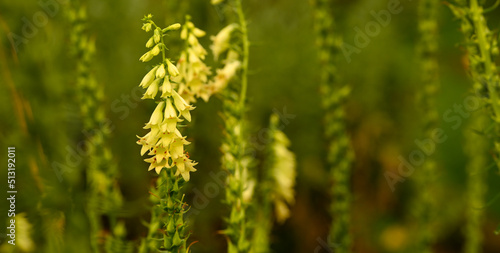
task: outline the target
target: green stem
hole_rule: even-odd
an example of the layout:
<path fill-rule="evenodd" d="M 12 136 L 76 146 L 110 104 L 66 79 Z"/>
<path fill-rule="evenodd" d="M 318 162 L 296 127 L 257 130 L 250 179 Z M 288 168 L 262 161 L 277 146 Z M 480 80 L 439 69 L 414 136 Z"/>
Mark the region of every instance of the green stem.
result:
<path fill-rule="evenodd" d="M 236 0 L 236 6 L 240 27 L 242 34 L 243 52 L 242 59 L 242 63 L 241 70 L 242 68 L 241 83 L 240 100 L 239 104 L 240 108 L 244 108 L 246 97 L 247 89 L 248 77 L 249 49 L 248 33 L 246 19 L 245 21 L 245 16 L 243 10 L 241 0 Z"/>
<path fill-rule="evenodd" d="M 483 14 L 483 10 L 478 4 L 477 0 L 470 0 L 470 10 L 472 15 L 472 19 L 475 29 L 477 37 L 478 44 L 481 54 L 481 58 L 484 64 L 485 74 L 488 80 L 486 80 L 492 107 L 495 114 L 493 118 L 496 122 L 500 122 L 500 109 L 498 96 L 496 88 L 496 83 L 492 81 L 495 74 L 496 76 L 496 68 L 491 60 L 490 47 L 489 41 L 486 32 L 487 28 L 485 22 Z"/>

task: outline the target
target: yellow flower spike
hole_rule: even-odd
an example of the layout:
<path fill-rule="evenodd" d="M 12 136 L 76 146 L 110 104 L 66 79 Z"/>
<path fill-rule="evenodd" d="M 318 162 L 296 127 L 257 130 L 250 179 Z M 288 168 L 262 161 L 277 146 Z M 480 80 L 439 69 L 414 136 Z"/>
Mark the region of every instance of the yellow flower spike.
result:
<path fill-rule="evenodd" d="M 160 101 L 153 112 L 151 118 L 144 128 L 151 131 L 143 137 L 139 137 L 138 144 L 142 145 L 141 156 L 147 152 L 150 157 L 144 160 L 150 164 L 148 170 L 153 170 L 160 175 L 156 189 L 159 196 L 167 201 L 166 206 L 160 213 L 152 212 L 152 227 L 168 226 L 175 224 L 177 229 L 173 227 L 168 233 L 176 232 L 176 238 L 168 237 L 163 237 L 163 246 L 172 251 L 185 251 L 186 241 L 189 236 L 180 227 L 184 227 L 182 216 L 186 208 L 181 195 L 184 182 L 190 180 L 190 172 L 196 171 L 193 166 L 197 163 L 192 162 L 184 152 L 185 146 L 189 144 L 179 131 L 177 123 L 184 119 L 191 120 L 189 110 L 193 109 L 181 96 L 182 89 L 189 93 L 184 77 L 188 75 L 195 76 L 201 73 L 198 69 L 190 69 L 193 65 L 186 66 L 181 63 L 186 61 L 187 53 L 182 53 L 186 55 L 178 61 L 179 66 L 184 66 L 181 73 L 173 61 L 166 58 L 166 48 L 163 37 L 167 31 L 181 29 L 181 24 L 175 24 L 163 29 L 157 27 L 149 16 L 144 18 L 144 22 L 151 23 L 154 34 L 145 45 L 151 50 L 140 59 L 147 62 L 157 55 L 161 55 L 161 62 L 144 78 L 141 84 L 146 90 L 143 98 L 155 98 L 158 92 L 162 91 Z M 181 36 L 190 39 L 193 48 L 201 46 L 193 34 L 194 25 L 182 27 Z M 156 234 L 149 233 L 147 238 L 141 244 L 141 252 L 150 248 L 151 242 L 156 241 Z M 167 185 L 175 184 L 176 194 L 167 193 Z M 160 220 L 160 216 L 164 216 L 166 220 Z M 203 32 L 197 31 L 196 33 L 201 36 Z"/>
<path fill-rule="evenodd" d="M 166 73 L 165 69 L 164 64 L 161 64 L 159 68 L 157 69 L 156 73 L 156 77 L 159 78 L 164 78 L 166 74 Z"/>
<path fill-rule="evenodd" d="M 158 68 L 158 66 L 156 66 L 146 74 L 142 80 L 139 86 L 145 88 L 147 88 L 154 80 L 155 74 Z"/>

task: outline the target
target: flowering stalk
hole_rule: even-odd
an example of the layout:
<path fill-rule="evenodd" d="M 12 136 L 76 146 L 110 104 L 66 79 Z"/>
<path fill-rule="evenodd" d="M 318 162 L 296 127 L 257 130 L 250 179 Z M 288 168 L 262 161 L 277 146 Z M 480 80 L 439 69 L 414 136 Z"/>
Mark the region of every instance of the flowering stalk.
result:
<path fill-rule="evenodd" d="M 152 48 L 139 59 L 144 62 L 148 62 L 161 53 L 162 57 L 160 63 L 155 65 L 146 75 L 139 85 L 147 90 L 142 99 L 156 99 L 157 105 L 149 121 L 144 128 L 150 130 L 145 136 L 139 137 L 138 144 L 142 146 L 141 155 L 147 154 L 152 156 L 144 160 L 150 164 L 149 170 L 154 170 L 161 176 L 157 181 L 157 189 L 152 190 L 152 194 L 158 198 L 152 210 L 152 217 L 147 238 L 143 242 L 140 248 L 140 252 L 149 252 L 159 250 L 169 252 L 190 252 L 186 244 L 189 237 L 184 220 L 184 214 L 187 210 L 187 204 L 183 202 L 183 187 L 190 178 L 190 173 L 196 171 L 194 167 L 197 163 L 191 160 L 184 147 L 191 143 L 181 134 L 179 122 L 186 120 L 191 121 L 190 111 L 195 108 L 184 99 L 197 95 L 191 93 L 194 89 L 189 81 L 197 78 L 180 71 L 166 55 L 167 48 L 164 41 L 164 37 L 168 32 L 180 29 L 181 24 L 174 24 L 162 29 L 153 22 L 151 13 L 143 19 L 143 29 L 147 32 L 153 31 L 153 36 L 146 42 L 146 48 Z M 196 37 L 205 34 L 201 31 L 188 24 L 188 28 L 183 29 L 180 36 L 189 40 L 188 44 L 200 51 Z M 193 57 L 178 63 L 182 70 L 183 64 L 194 64 L 201 56 L 198 51 Z M 193 65 L 186 66 L 186 71 L 196 71 Z M 162 236 L 163 245 L 158 245 L 157 240 Z"/>
<path fill-rule="evenodd" d="M 351 203 L 351 169 L 354 156 L 353 152 L 345 124 L 345 115 L 344 108 L 346 99 L 349 95 L 351 89 L 349 85 L 342 85 L 340 79 L 340 74 L 337 67 L 341 51 L 342 39 L 340 35 L 335 33 L 334 19 L 331 13 L 330 7 L 331 1 L 327 0 L 315 0 L 314 5 L 315 29 L 317 34 L 316 38 L 319 51 L 320 69 L 321 77 L 320 86 L 322 98 L 322 102 L 325 112 L 325 135 L 329 143 L 327 158 L 331 168 L 330 173 L 333 184 L 331 189 L 332 201 L 330 212 L 333 220 L 330 230 L 330 238 L 341 247 L 336 248 L 337 252 L 350 252 L 352 243 L 350 229 L 351 219 L 350 215 Z"/>
<path fill-rule="evenodd" d="M 468 157 L 468 161 L 466 166 L 467 172 L 467 191 L 466 195 L 467 207 L 466 211 L 465 240 L 464 253 L 475 253 L 482 252 L 482 239 L 483 241 L 482 229 L 485 201 L 485 196 L 487 189 L 487 171 L 489 160 L 489 156 L 488 151 L 490 147 L 490 143 L 487 136 L 476 132 L 488 125 L 489 121 L 487 115 L 483 109 L 471 115 L 471 121 L 469 126 L 465 132 L 465 140 L 466 144 L 464 148 L 465 153 Z"/>
<path fill-rule="evenodd" d="M 467 51 L 469 62 L 470 73 L 473 83 L 473 89 L 477 96 L 482 98 L 489 111 L 495 126 L 494 145 L 497 158 L 496 163 L 497 167 L 500 168 L 500 159 L 498 159 L 500 152 L 500 104 L 498 87 L 499 83 L 499 77 L 495 59 L 499 53 L 497 38 L 489 29 L 484 14 L 486 11 L 479 5 L 477 0 L 457 0 L 455 5 L 448 4 L 455 16 L 461 20 L 461 30 L 465 38 Z M 465 136 L 468 143 L 467 147 L 476 147 L 473 149 L 469 149 L 467 153 L 470 157 L 467 167 L 468 175 L 467 192 L 468 206 L 466 231 L 467 237 L 465 252 L 480 252 L 482 239 L 481 230 L 481 224 L 483 212 L 477 208 L 482 208 L 484 201 L 484 195 L 486 180 L 484 175 L 486 166 L 485 156 L 488 150 L 488 146 L 484 136 L 476 136 L 476 140 L 472 141 L 470 134 Z M 486 122 L 482 115 L 474 115 L 471 123 L 474 128 L 480 127 L 480 122 Z"/>
<path fill-rule="evenodd" d="M 118 218 L 116 214 L 121 210 L 123 199 L 118 184 L 115 180 L 117 176 L 117 168 L 114 164 L 111 151 L 105 142 L 110 131 L 107 124 L 101 124 L 106 120 L 104 106 L 104 89 L 97 84 L 91 72 L 90 67 L 95 50 L 94 41 L 88 36 L 86 27 L 87 19 L 86 8 L 77 0 L 70 10 L 69 16 L 73 26 L 70 38 L 74 55 L 77 59 L 77 90 L 83 122 L 83 132 L 92 134 L 88 137 L 90 145 L 86 171 L 87 185 L 88 190 L 86 211 L 90 222 L 91 246 L 95 252 L 102 252 L 103 248 L 107 252 L 132 252 L 132 245 L 123 240 L 126 233 L 124 226 L 119 235 L 112 231 L 110 236 L 102 239 L 104 226 L 102 222 L 104 215 L 109 219 L 111 228 L 115 227 Z M 108 240 L 117 242 L 112 245 L 121 245 L 121 247 L 108 247 L 99 243 Z"/>
<path fill-rule="evenodd" d="M 223 90 L 223 111 L 222 115 L 224 122 L 224 137 L 221 149 L 223 153 L 222 160 L 222 168 L 228 172 L 225 203 L 231 208 L 229 216 L 226 220 L 227 226 L 223 233 L 227 236 L 229 253 L 249 252 L 251 247 L 250 240 L 251 232 L 248 206 L 253 196 L 254 181 L 248 171 L 251 158 L 244 156 L 247 144 L 244 126 L 244 117 L 246 98 L 249 50 L 249 45 L 246 20 L 243 11 L 241 0 L 234 0 L 233 2 L 237 14 L 238 24 L 231 24 L 220 31 L 218 35 L 212 38 L 213 42 L 212 50 L 217 61 L 222 54 L 226 54 L 226 58 L 223 62 L 225 67 L 218 69 L 214 80 L 210 83 L 214 92 Z M 237 76 L 240 82 L 230 81 Z M 218 4 L 223 1 L 215 1 L 214 4 Z M 233 38 L 235 43 L 230 43 Z"/>
<path fill-rule="evenodd" d="M 179 84 L 179 94 L 184 98 L 187 103 L 195 103 L 199 97 L 205 101 L 208 101 L 213 92 L 209 83 L 209 77 L 211 73 L 210 69 L 204 62 L 207 52 L 199 42 L 198 38 L 205 36 L 205 32 L 198 28 L 190 21 L 191 17 L 186 15 L 186 22 L 181 31 L 181 38 L 184 42 L 185 48 L 181 53 L 177 66 L 180 73 L 178 76 L 171 78 L 175 82 Z"/>
<path fill-rule="evenodd" d="M 461 20 L 461 29 L 466 41 L 466 45 L 469 61 L 470 72 L 473 83 L 473 88 L 477 96 L 482 97 L 485 103 L 489 108 L 491 117 L 495 123 L 496 128 L 495 141 L 495 149 L 498 157 L 500 154 L 500 106 L 499 83 L 500 80 L 495 60 L 499 53 L 498 42 L 496 37 L 489 29 L 484 14 L 485 10 L 479 5 L 477 0 L 457 0 L 455 5 L 448 4 L 455 16 Z M 497 167 L 500 168 L 500 159 L 496 159 Z"/>
<path fill-rule="evenodd" d="M 436 128 L 438 124 L 439 118 L 435 100 L 435 95 L 439 88 L 439 67 L 436 55 L 438 48 L 438 32 L 437 13 L 439 2 L 434 0 L 420 0 L 418 8 L 418 28 L 420 39 L 417 48 L 420 62 L 421 82 L 422 89 L 418 96 L 418 108 L 421 108 L 423 134 L 428 138 L 433 138 L 433 132 Z M 416 217 L 418 227 L 415 231 L 415 239 L 413 249 L 417 252 L 432 252 L 431 247 L 434 240 L 433 235 L 434 233 L 431 227 L 435 219 L 435 213 L 433 205 L 433 195 L 435 188 L 431 187 L 434 185 L 437 165 L 435 159 L 428 157 L 422 167 L 421 171 L 415 175 L 415 185 L 416 197 L 412 203 L 412 212 Z"/>
<path fill-rule="evenodd" d="M 289 205 L 294 205 L 294 189 L 296 173 L 296 166 L 295 155 L 289 150 L 290 142 L 286 136 L 279 128 L 279 115 L 273 114 L 270 121 L 269 134 L 270 138 L 266 150 L 266 165 L 256 193 L 258 199 L 257 203 L 259 207 L 257 211 L 256 223 L 254 232 L 253 245 L 253 252 L 263 253 L 270 252 L 270 244 L 269 240 L 273 223 L 272 214 L 272 209 L 273 203 L 277 223 L 283 223 L 290 215 Z"/>

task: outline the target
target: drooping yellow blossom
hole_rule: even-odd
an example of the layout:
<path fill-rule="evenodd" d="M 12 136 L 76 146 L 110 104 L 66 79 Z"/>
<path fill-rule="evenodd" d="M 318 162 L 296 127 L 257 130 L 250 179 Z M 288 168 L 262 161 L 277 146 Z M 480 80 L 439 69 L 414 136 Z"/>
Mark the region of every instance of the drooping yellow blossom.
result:
<path fill-rule="evenodd" d="M 212 52 L 213 50 L 215 60 L 218 60 L 218 57 L 224 52 L 229 49 L 230 45 L 230 41 L 232 32 L 237 28 L 238 28 L 238 24 L 232 23 L 221 30 L 216 36 L 212 36 L 211 38 L 213 42 L 212 47 L 211 45 Z"/>

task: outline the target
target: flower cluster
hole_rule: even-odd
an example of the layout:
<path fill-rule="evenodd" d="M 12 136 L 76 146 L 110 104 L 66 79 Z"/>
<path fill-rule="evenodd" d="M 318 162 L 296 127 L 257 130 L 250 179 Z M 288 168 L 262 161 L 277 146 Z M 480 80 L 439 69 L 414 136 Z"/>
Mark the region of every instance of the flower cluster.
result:
<path fill-rule="evenodd" d="M 290 210 L 288 206 L 294 203 L 294 189 L 296 174 L 296 166 L 295 155 L 288 148 L 290 145 L 290 141 L 284 133 L 276 127 L 274 130 L 273 135 L 274 140 L 271 148 L 273 153 L 274 159 L 272 166 L 272 177 L 275 184 L 273 196 L 272 196 L 275 207 L 276 217 L 277 221 L 281 223 L 285 221 L 290 215 Z M 279 119 L 278 115 L 273 115 L 272 121 L 276 126 Z"/>
<path fill-rule="evenodd" d="M 197 171 L 193 166 L 197 164 L 190 159 L 184 148 L 186 145 L 190 144 L 180 132 L 178 123 L 184 120 L 191 121 L 190 111 L 194 109 L 179 93 L 171 81 L 180 74 L 179 70 L 170 60 L 165 57 L 165 52 L 167 49 L 163 41 L 163 36 L 170 31 L 177 30 L 181 27 L 180 24 L 174 24 L 162 29 L 151 20 L 152 16 L 148 15 L 142 20 L 144 21 L 143 30 L 148 32 L 153 30 L 153 35 L 146 44 L 146 47 L 152 48 L 139 59 L 144 62 L 149 61 L 162 52 L 162 61 L 151 69 L 142 80 L 139 86 L 145 88 L 146 91 L 142 99 L 155 99 L 159 95 L 159 100 L 155 109 L 149 121 L 144 128 L 151 131 L 144 136 L 139 138 L 137 144 L 142 145 L 141 155 L 147 154 L 153 156 L 144 160 L 150 164 L 149 170 L 154 169 L 159 175 L 163 168 L 171 168 L 176 167 L 175 175 L 181 175 L 187 182 L 190 178 L 190 172 Z"/>
<path fill-rule="evenodd" d="M 216 93 L 221 91 L 227 86 L 229 82 L 237 73 L 241 66 L 240 55 L 237 51 L 232 48 L 230 43 L 233 32 L 238 29 L 239 26 L 234 23 L 227 26 L 220 31 L 216 36 L 212 36 L 213 43 L 211 47 L 212 51 L 214 55 L 214 59 L 217 61 L 220 56 L 226 52 L 227 52 L 227 57 L 221 62 L 225 65 L 221 68 L 216 70 L 216 74 L 213 79 L 210 83 L 210 88 L 212 93 Z"/>
<path fill-rule="evenodd" d="M 207 52 L 199 42 L 198 38 L 205 36 L 206 33 L 202 30 L 195 27 L 191 21 L 189 16 L 186 17 L 186 22 L 181 31 L 181 39 L 185 41 L 186 45 L 185 49 L 181 54 L 176 66 L 179 69 L 180 75 L 172 77 L 172 81 L 178 84 L 178 92 L 188 103 L 192 103 L 196 102 L 196 98 L 201 98 L 207 102 L 212 93 L 209 88 L 208 84 L 209 76 L 211 73 L 210 69 L 204 62 Z"/>

